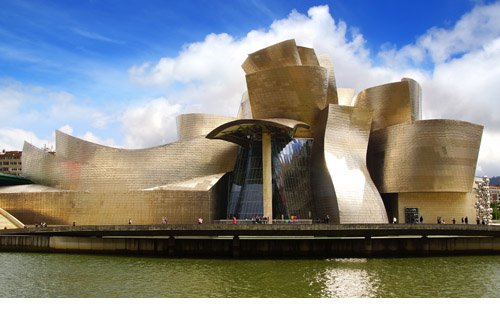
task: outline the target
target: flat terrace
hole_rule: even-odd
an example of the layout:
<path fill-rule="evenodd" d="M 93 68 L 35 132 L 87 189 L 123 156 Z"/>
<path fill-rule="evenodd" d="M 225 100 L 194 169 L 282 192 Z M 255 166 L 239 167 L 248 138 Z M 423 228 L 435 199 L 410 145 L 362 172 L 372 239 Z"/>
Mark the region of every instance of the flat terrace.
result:
<path fill-rule="evenodd" d="M 112 236 L 121 237 L 138 237 L 145 236 L 150 237 L 173 236 L 191 237 L 244 236 L 269 237 L 371 237 L 410 236 L 449 236 L 500 237 L 500 225 L 465 225 L 460 224 L 454 225 L 386 224 L 262 224 L 223 224 L 203 223 L 205 224 L 129 225 L 99 225 L 77 226 L 52 226 L 46 227 L 0 230 L 0 236 L 28 235 L 37 236 L 108 237 Z"/>

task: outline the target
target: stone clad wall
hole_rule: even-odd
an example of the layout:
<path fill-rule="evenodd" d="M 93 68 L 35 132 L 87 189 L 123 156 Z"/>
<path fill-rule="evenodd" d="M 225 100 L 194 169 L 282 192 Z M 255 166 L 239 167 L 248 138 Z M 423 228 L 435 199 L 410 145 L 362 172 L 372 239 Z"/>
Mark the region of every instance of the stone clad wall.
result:
<path fill-rule="evenodd" d="M 438 216 L 442 217 L 447 224 L 452 224 L 452 219 L 456 218 L 456 224 L 461 224 L 461 218 L 467 216 L 469 220 L 469 224 L 476 224 L 475 219 L 476 217 L 474 208 L 475 198 L 475 194 L 472 192 L 464 193 L 437 192 L 433 193 L 402 193 L 398 194 L 398 221 L 404 224 L 404 215 L 405 207 L 412 208 L 419 208 L 419 217 L 422 216 L 424 220 L 424 224 L 436 224 Z"/>
<path fill-rule="evenodd" d="M 199 216 L 208 221 L 212 221 L 224 214 L 223 208 L 217 206 L 221 203 L 216 202 L 216 187 L 209 191 L 176 191 L 162 190 L 98 193 L 76 192 L 49 192 L 0 194 L 0 206 L 25 224 L 32 225 L 44 222 L 50 225 L 71 225 L 74 220 L 79 225 L 121 225 L 128 224 L 128 220 L 132 218 L 133 224 L 160 224 L 163 216 L 167 217 L 169 224 L 177 224 L 196 223 Z"/>

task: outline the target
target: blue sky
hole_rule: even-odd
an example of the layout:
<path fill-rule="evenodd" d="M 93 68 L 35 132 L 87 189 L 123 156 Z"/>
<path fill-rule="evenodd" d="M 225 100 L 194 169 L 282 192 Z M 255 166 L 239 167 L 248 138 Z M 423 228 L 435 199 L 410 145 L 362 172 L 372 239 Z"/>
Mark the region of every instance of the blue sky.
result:
<path fill-rule="evenodd" d="M 176 140 L 175 118 L 179 113 L 204 112 L 235 116 L 244 87 L 244 73 L 239 67 L 246 54 L 287 38 L 295 38 L 298 44 L 315 48 L 317 53 L 329 53 L 335 69 L 338 86 L 355 88 L 357 92 L 368 87 L 398 80 L 403 76 L 415 78 L 422 85 L 424 100 L 423 118 L 446 118 L 464 120 L 485 125 L 478 174 L 500 175 L 500 158 L 495 145 L 500 139 L 498 105 L 500 98 L 494 88 L 500 85 L 500 35 L 500 3 L 493 1 L 445 0 L 424 1 L 380 0 L 296 1 L 263 1 L 259 0 L 211 1 L 51 1 L 0 0 L 0 148 L 21 149 L 24 139 L 38 145 L 54 145 L 53 130 L 59 129 L 84 139 L 107 145 L 130 148 L 155 146 Z"/>

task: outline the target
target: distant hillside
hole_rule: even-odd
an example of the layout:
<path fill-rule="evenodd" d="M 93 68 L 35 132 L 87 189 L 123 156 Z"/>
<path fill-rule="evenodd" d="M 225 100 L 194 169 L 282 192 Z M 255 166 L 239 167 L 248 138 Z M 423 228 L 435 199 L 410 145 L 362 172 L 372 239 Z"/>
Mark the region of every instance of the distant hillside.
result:
<path fill-rule="evenodd" d="M 500 185 L 500 176 L 495 176 L 497 177 L 491 177 L 490 180 L 490 185 L 496 186 Z"/>

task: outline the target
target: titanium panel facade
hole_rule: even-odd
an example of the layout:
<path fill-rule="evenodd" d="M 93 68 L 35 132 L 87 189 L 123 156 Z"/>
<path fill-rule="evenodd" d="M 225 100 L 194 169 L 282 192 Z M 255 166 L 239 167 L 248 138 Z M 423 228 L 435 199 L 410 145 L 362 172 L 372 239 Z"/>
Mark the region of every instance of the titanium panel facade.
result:
<path fill-rule="evenodd" d="M 335 105 L 329 105 L 328 117 L 324 135 L 324 166 L 327 170 L 319 173 L 330 180 L 326 180 L 319 178 L 315 178 L 314 190 L 329 184 L 332 189 L 326 189 L 327 193 L 335 194 L 335 197 L 315 198 L 316 208 L 321 216 L 329 215 L 334 222 L 345 223 L 387 223 L 388 221 L 384 205 L 375 185 L 371 179 L 366 164 L 366 155 L 372 118 L 371 110 Z M 338 212 L 331 212 L 338 206 Z M 321 137 L 314 139 L 320 141 Z"/>
<path fill-rule="evenodd" d="M 247 75 L 255 72 L 277 67 L 302 65 L 302 63 L 299 51 L 296 45 L 295 40 L 291 39 L 273 45 L 250 54 L 242 65 L 243 69 Z"/>
<path fill-rule="evenodd" d="M 328 54 L 323 54 L 318 57 L 318 60 L 320 64 L 320 65 L 328 70 L 328 85 L 327 100 L 327 104 L 339 104 L 338 101 L 338 96 L 336 84 L 334 68 L 330 58 Z"/>
<path fill-rule="evenodd" d="M 242 96 L 242 100 L 241 101 L 240 106 L 237 117 L 239 119 L 251 119 L 252 117 L 252 113 L 249 99 L 248 95 L 248 91 L 245 91 Z"/>
<path fill-rule="evenodd" d="M 26 142 L 24 147 L 26 153 L 23 158 L 26 170 L 26 176 L 37 183 L 62 189 L 99 192 L 139 190 L 158 186 L 187 181 L 193 178 L 223 173 L 231 171 L 234 166 L 237 150 L 237 146 L 231 143 L 220 141 L 215 142 L 201 137 L 147 149 L 129 150 L 106 147 L 88 142 L 57 131 L 56 137 L 57 156 L 53 156 L 35 148 Z"/>
<path fill-rule="evenodd" d="M 192 113 L 194 114 L 182 114 L 177 117 L 177 128 L 178 140 L 181 141 L 193 139 L 201 136 L 205 136 L 215 128 L 225 123 L 236 119 L 237 118 L 224 116 L 209 114 Z"/>
<path fill-rule="evenodd" d="M 367 157 L 367 164 L 372 178 L 381 193 L 451 192 L 470 192 L 472 188 L 483 127 L 472 123 L 450 120 L 423 120 L 408 124 L 398 124 L 371 133 Z"/>
<path fill-rule="evenodd" d="M 420 120 L 421 112 L 418 108 L 421 104 L 421 94 L 419 90 L 415 88 L 415 83 L 404 79 L 404 81 L 382 85 L 366 89 L 358 94 L 353 101 L 353 106 L 360 108 L 369 108 L 373 110 L 372 132 L 392 125 Z"/>
<path fill-rule="evenodd" d="M 135 225 L 159 223 L 165 215 L 171 223 L 195 223 L 199 216 L 209 221 L 235 213 L 258 214 L 264 205 L 262 195 L 262 143 L 263 131 L 271 139 L 273 191 L 273 210 L 278 216 L 297 215 L 301 218 L 323 218 L 328 214 L 333 223 L 388 223 L 387 215 L 396 216 L 401 223 L 405 207 L 418 207 L 426 223 L 433 223 L 433 216 L 442 216 L 446 221 L 468 215 L 470 223 L 474 220 L 472 187 L 483 126 L 458 121 L 442 120 L 421 121 L 421 87 L 415 80 L 404 78 L 400 82 L 369 88 L 354 97 L 354 90 L 337 88 L 333 66 L 328 56 L 317 57 L 313 49 L 297 46 L 294 40 L 288 40 L 250 54 L 242 66 L 245 71 L 248 91 L 243 94 L 237 118 L 199 114 L 180 115 L 177 121 L 179 142 L 146 149 L 132 150 L 113 148 L 91 143 L 56 131 L 56 156 L 25 143 L 23 155 L 23 175 L 39 184 L 0 188 L 0 206 L 27 224 L 46 222 L 52 224 L 127 224 L 130 217 Z"/>
<path fill-rule="evenodd" d="M 253 117 L 254 119 L 277 118 L 286 118 L 300 121 L 305 123 L 311 125 L 311 131 L 299 131 L 297 137 L 311 137 L 311 133 L 315 132 L 313 128 L 316 123 L 319 111 L 323 109 L 326 104 L 328 81 L 328 70 L 322 67 L 302 66 L 289 66 L 287 67 L 275 68 L 254 73 L 246 76 L 249 96 Z"/>
<path fill-rule="evenodd" d="M 352 88 L 337 88 L 338 98 L 338 104 L 341 105 L 348 106 L 352 106 L 355 90 Z"/>

